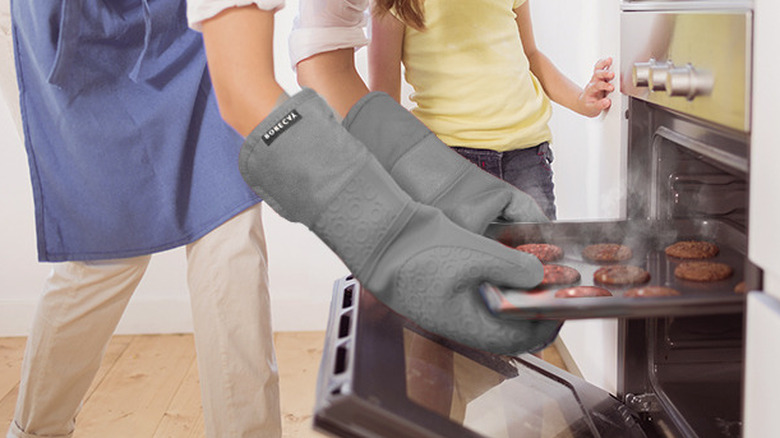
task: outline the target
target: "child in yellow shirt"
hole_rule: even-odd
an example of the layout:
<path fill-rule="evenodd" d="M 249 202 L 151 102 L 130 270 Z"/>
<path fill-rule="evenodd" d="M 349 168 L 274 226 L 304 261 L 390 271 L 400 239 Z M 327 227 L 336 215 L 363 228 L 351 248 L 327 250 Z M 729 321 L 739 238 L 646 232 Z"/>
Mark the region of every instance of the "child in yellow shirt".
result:
<path fill-rule="evenodd" d="M 556 218 L 551 165 L 553 158 L 550 146 L 552 136 L 548 124 L 551 114 L 550 99 L 584 116 L 595 117 L 612 104 L 607 96 L 615 87 L 609 83 L 615 76 L 609 70 L 612 61 L 608 58 L 597 61 L 591 80 L 584 88 L 580 88 L 559 71 L 545 54 L 538 50 L 534 39 L 529 3 L 525 0 L 471 0 L 454 2 L 442 0 L 378 0 L 375 6 L 372 24 L 372 38 L 369 50 L 370 89 L 385 92 L 399 101 L 401 96 L 401 64 L 405 69 L 405 79 L 414 89 L 411 99 L 416 105 L 411 111 L 447 145 L 485 170 L 533 196 L 550 219 Z"/>

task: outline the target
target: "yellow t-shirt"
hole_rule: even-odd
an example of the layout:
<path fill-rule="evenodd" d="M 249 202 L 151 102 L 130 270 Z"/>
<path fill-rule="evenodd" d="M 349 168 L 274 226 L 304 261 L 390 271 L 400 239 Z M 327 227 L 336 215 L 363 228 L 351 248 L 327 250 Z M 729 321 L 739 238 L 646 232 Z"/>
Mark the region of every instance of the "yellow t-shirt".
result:
<path fill-rule="evenodd" d="M 551 105 L 538 80 L 531 72 L 522 45 L 513 10 L 520 6 L 526 0 L 424 0 L 425 30 L 419 31 L 407 26 L 405 30 L 402 59 L 405 69 L 405 79 L 415 89 L 410 99 L 417 105 L 411 111 L 448 145 L 503 151 L 534 146 L 552 139 L 548 124 L 551 113 Z"/>

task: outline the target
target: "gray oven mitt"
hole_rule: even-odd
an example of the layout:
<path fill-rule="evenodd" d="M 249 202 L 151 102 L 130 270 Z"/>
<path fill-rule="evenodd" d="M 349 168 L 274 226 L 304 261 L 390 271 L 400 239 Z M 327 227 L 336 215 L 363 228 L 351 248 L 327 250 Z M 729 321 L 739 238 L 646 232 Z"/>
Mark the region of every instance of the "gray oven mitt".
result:
<path fill-rule="evenodd" d="M 329 106 L 313 90 L 305 89 L 277 107 L 246 139 L 239 156 L 239 169 L 246 182 L 279 214 L 289 220 L 305 224 L 336 253 L 366 289 L 391 308 L 427 330 L 473 347 L 503 354 L 515 354 L 539 349 L 553 340 L 560 326 L 557 321 L 503 320 L 491 314 L 479 296 L 478 286 L 485 281 L 514 288 L 532 288 L 542 280 L 543 270 L 538 259 L 466 230 L 454 224 L 438 209 L 415 202 L 399 187 L 372 155 L 339 124 Z"/>
<path fill-rule="evenodd" d="M 343 122 L 348 131 L 365 145 L 391 175 L 401 188 L 417 201 L 439 208 L 458 225 L 477 233 L 483 233 L 491 221 L 500 220 L 518 222 L 548 222 L 549 220 L 533 198 L 510 184 L 484 171 L 458 154 L 445 144 L 412 114 L 384 92 L 372 92 L 363 97 L 350 110 Z"/>

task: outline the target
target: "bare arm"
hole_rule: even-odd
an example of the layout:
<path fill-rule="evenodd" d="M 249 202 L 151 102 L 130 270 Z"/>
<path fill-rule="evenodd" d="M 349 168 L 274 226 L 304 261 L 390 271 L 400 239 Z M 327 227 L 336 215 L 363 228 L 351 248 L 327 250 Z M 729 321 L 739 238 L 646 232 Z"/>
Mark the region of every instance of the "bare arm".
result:
<path fill-rule="evenodd" d="M 385 13 L 380 16 L 372 16 L 372 39 L 369 45 L 368 61 L 369 69 L 369 83 L 372 91 L 384 91 L 400 103 L 401 83 L 401 58 L 405 25 L 390 13 Z"/>
<path fill-rule="evenodd" d="M 317 54 L 301 61 L 297 65 L 297 73 L 298 81 L 301 86 L 312 88 L 320 94 L 334 110 L 345 117 L 350 109 L 360 98 L 370 91 L 357 72 L 354 62 L 354 49 L 346 48 Z"/>
<path fill-rule="evenodd" d="M 569 79 L 556 67 L 548 57 L 537 48 L 534 37 L 530 11 L 529 0 L 513 11 L 517 14 L 516 20 L 519 30 L 525 54 L 529 61 L 531 71 L 539 80 L 547 95 L 555 102 L 585 116 L 594 117 L 611 105 L 610 99 L 606 97 L 608 93 L 614 90 L 614 86 L 608 82 L 614 77 L 614 73 L 607 71 L 612 62 L 611 58 L 599 61 L 595 66 L 593 76 L 584 90 Z"/>
<path fill-rule="evenodd" d="M 203 34 L 210 72 L 218 101 L 221 114 L 225 121 L 245 137 L 270 113 L 283 90 L 275 80 L 273 57 L 273 40 L 274 12 L 261 10 L 253 5 L 244 7 L 228 9 L 203 23 Z"/>
<path fill-rule="evenodd" d="M 357 72 L 354 62 L 354 50 L 349 48 L 320 53 L 300 61 L 297 65 L 298 81 L 300 85 L 314 89 L 341 115 L 345 116 L 358 100 L 370 91 Z M 404 25 L 390 14 L 384 14 L 380 20 L 374 19 L 372 26 L 372 40 L 369 46 L 369 66 L 371 91 L 385 91 L 396 100 L 400 102 L 400 73 L 401 51 Z"/>

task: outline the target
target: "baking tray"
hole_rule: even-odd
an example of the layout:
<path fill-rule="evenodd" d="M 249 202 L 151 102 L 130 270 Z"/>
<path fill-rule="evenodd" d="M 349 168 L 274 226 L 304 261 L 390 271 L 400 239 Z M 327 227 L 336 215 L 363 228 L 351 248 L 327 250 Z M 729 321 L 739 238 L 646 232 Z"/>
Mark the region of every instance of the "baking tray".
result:
<path fill-rule="evenodd" d="M 571 285 L 594 285 L 606 288 L 613 294 L 609 297 L 555 298 L 554 292 L 567 285 L 532 291 L 502 288 L 491 284 L 482 285 L 480 292 L 490 310 L 500 317 L 530 319 L 576 319 L 614 317 L 625 318 L 736 313 L 744 311 L 746 294 L 734 292 L 735 285 L 744 280 L 746 257 L 746 235 L 729 224 L 715 220 L 700 219 L 662 221 L 634 220 L 595 222 L 556 222 L 541 224 L 491 224 L 486 235 L 512 247 L 526 243 L 550 243 L 560 246 L 564 252 L 564 258 L 551 263 L 573 267 L 581 273 L 581 280 Z M 633 250 L 633 258 L 619 263 L 643 267 L 651 274 L 651 280 L 643 285 L 668 286 L 680 292 L 678 296 L 633 298 L 622 296 L 630 287 L 605 286 L 594 282 L 593 275 L 598 268 L 614 263 L 596 263 L 585 260 L 581 255 L 583 248 L 594 243 L 616 243 L 628 246 Z M 728 264 L 734 269 L 733 275 L 725 280 L 713 282 L 697 282 L 678 279 L 674 275 L 674 269 L 682 260 L 666 256 L 664 248 L 680 240 L 706 240 L 717 244 L 720 249 L 719 255 L 706 260 Z"/>

